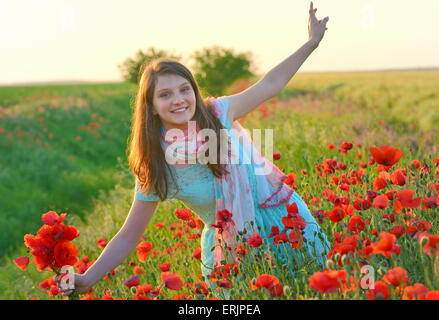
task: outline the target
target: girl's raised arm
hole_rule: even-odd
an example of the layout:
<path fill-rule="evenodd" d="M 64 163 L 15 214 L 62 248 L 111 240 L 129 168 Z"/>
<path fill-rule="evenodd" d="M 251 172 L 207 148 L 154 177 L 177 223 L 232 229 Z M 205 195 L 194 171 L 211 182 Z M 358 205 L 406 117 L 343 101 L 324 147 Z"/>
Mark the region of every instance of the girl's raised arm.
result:
<path fill-rule="evenodd" d="M 300 67 L 308 57 L 318 46 L 324 35 L 326 29 L 326 24 L 330 17 L 326 17 L 318 21 L 315 15 L 316 8 L 313 8 L 313 2 L 310 3 L 308 31 L 309 31 L 309 40 L 294 53 L 268 72 L 264 77 L 255 84 L 244 91 L 234 95 L 229 96 L 229 103 L 228 118 L 233 121 L 246 115 L 262 103 L 280 93 L 285 86 L 295 74 Z"/>

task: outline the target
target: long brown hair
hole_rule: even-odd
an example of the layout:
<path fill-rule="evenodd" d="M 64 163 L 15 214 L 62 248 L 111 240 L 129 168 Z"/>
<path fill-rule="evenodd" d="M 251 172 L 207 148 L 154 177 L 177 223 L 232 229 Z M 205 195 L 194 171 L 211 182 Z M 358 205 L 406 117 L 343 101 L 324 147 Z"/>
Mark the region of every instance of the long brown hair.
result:
<path fill-rule="evenodd" d="M 148 190 L 148 194 L 153 191 L 163 201 L 167 198 L 169 187 L 166 171 L 170 172 L 173 180 L 176 181 L 165 158 L 165 155 L 160 143 L 161 131 L 162 123 L 158 115 L 153 115 L 153 99 L 155 87 L 159 76 L 167 74 L 175 74 L 187 79 L 190 83 L 194 91 L 196 99 L 196 110 L 193 118 L 201 129 L 209 128 L 215 131 L 218 137 L 221 137 L 220 132 L 224 127 L 213 112 L 212 106 L 207 99 L 202 99 L 199 88 L 191 72 L 183 65 L 176 60 L 165 58 L 160 58 L 152 61 L 148 64 L 144 63 L 139 71 L 140 78 L 138 84 L 134 110 L 132 117 L 131 128 L 131 134 L 129 139 L 128 154 L 128 160 L 130 168 L 135 175 L 139 182 L 139 191 L 142 192 Z M 219 177 L 228 173 L 220 161 L 220 143 L 217 143 L 217 160 L 215 164 L 207 163 L 214 176 Z M 230 140 L 228 148 L 230 156 Z"/>

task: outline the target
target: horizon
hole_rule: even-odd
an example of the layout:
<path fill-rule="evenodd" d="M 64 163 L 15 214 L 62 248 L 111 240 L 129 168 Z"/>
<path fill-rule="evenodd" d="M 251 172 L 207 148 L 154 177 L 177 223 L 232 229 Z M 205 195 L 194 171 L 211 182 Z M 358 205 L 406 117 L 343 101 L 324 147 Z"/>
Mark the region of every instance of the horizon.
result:
<path fill-rule="evenodd" d="M 121 79 L 117 80 L 92 80 L 70 79 L 59 79 L 61 80 L 44 81 L 26 82 L 22 82 L 6 84 L 0 84 L 0 88 L 3 87 L 11 87 L 39 85 L 63 85 L 86 84 L 93 84 L 116 83 L 124 83 L 125 81 Z M 437 67 L 404 68 L 392 69 L 381 69 L 373 70 L 375 69 L 365 70 L 353 70 L 331 71 L 305 71 L 301 72 L 300 69 L 296 74 L 302 73 L 305 74 L 313 73 L 317 74 L 338 73 L 357 73 L 380 72 L 400 72 L 407 71 L 405 72 L 428 71 L 439 71 L 439 66 Z"/>

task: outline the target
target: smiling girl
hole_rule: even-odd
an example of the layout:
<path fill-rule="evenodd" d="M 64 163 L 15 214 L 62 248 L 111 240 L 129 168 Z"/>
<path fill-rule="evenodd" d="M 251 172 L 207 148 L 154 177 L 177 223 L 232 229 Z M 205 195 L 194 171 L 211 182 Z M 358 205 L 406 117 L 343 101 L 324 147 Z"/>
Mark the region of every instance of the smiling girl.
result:
<path fill-rule="evenodd" d="M 205 224 L 201 237 L 201 270 L 206 282 L 213 287 L 210 277 L 214 267 L 235 262 L 238 254 L 236 236 L 242 236 L 244 240 L 254 244 L 259 237 L 267 239 L 271 246 L 274 238 L 269 236 L 277 227 L 288 226 L 285 235 L 292 246 L 303 246 L 309 254 L 292 259 L 291 250 L 283 254 L 289 255 L 290 271 L 305 263 L 324 264 L 328 242 L 303 200 L 284 182 L 286 175 L 258 152 L 237 120 L 249 113 L 265 101 L 279 94 L 311 53 L 317 48 L 325 33 L 328 17 L 318 21 L 311 1 L 309 13 L 309 39 L 297 51 L 271 70 L 258 82 L 244 91 L 235 95 L 204 99 L 192 74 L 185 66 L 176 61 L 168 59 L 157 59 L 145 67 L 141 74 L 132 121 L 132 129 L 129 148 L 129 165 L 136 178 L 135 194 L 132 206 L 123 226 L 108 244 L 94 264 L 83 274 L 75 274 L 75 289 L 79 292 L 85 292 L 128 257 L 137 245 L 159 202 L 171 198 L 180 200 L 200 217 Z M 216 158 L 205 164 L 190 161 L 197 159 L 206 141 L 197 138 L 197 133 L 203 129 L 209 129 L 219 138 L 227 129 L 229 152 L 227 156 L 244 151 L 253 161 L 249 163 L 224 163 L 221 159 L 221 144 L 217 144 Z M 176 164 L 169 164 L 164 154 L 171 142 L 176 140 L 182 142 L 194 142 L 194 147 L 178 151 L 177 156 L 180 161 Z M 184 134 L 178 138 L 168 139 L 174 129 L 180 129 Z M 256 164 L 260 164 L 269 169 L 265 174 L 257 174 Z M 245 149 L 238 136 L 244 136 L 250 147 Z M 190 121 L 196 122 L 196 131 L 188 130 Z"/>

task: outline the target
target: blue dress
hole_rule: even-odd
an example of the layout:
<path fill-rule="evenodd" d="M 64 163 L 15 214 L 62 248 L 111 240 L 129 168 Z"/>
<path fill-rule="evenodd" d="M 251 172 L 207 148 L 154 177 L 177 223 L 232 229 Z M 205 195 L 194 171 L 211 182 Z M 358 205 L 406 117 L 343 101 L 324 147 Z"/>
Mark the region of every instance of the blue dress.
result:
<path fill-rule="evenodd" d="M 196 163 L 183 168 L 169 167 L 174 175 L 179 188 L 179 193 L 171 178 L 170 181 L 170 189 L 168 198 L 181 200 L 186 206 L 198 215 L 205 225 L 201 235 L 201 269 L 206 282 L 211 285 L 209 280 L 213 265 L 214 259 L 212 248 L 215 244 L 215 228 L 210 226 L 215 223 L 216 207 L 215 177 L 206 165 Z M 323 266 L 326 260 L 325 256 L 329 250 L 329 242 L 304 202 L 298 194 L 294 192 L 288 202 L 289 204 L 296 203 L 300 214 L 308 224 L 303 231 L 303 235 L 307 241 L 303 244 L 308 248 L 309 256 L 314 258 L 315 262 Z M 260 236 L 268 240 L 269 245 L 276 251 L 276 247 L 273 243 L 274 237 L 269 238 L 272 226 L 278 226 L 280 233 L 283 229 L 282 217 L 287 215 L 286 203 L 268 208 L 260 208 L 256 202 L 257 197 L 256 190 L 256 181 L 251 163 L 246 165 L 250 181 L 250 189 L 255 200 L 255 222 Z M 226 96 L 215 100 L 220 111 L 220 120 L 226 129 L 233 130 L 227 116 L 229 102 Z M 152 192 L 146 196 L 138 191 L 139 187 L 136 183 L 135 199 L 146 201 L 160 201 L 159 197 Z M 291 255 L 291 249 L 282 253 L 284 263 L 288 263 L 291 270 L 295 269 L 294 260 Z M 288 259 L 285 254 L 290 255 Z"/>

